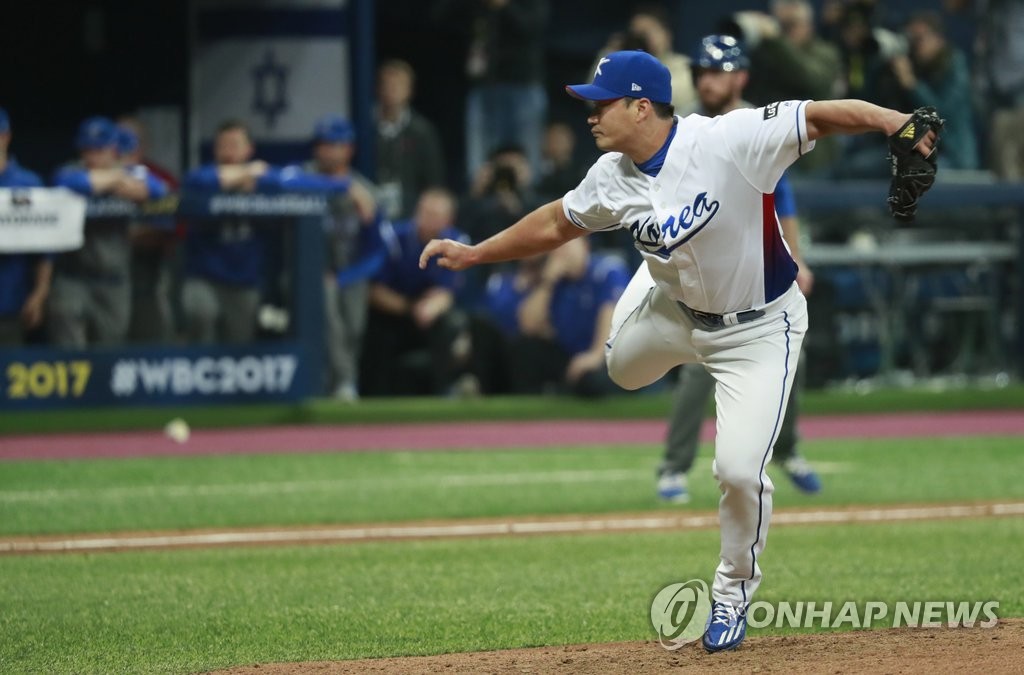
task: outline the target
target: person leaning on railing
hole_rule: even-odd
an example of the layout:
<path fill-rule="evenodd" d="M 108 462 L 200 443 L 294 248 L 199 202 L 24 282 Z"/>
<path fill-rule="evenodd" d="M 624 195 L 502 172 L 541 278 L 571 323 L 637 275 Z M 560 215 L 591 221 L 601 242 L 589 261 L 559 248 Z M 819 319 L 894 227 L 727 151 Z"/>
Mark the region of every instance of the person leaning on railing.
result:
<path fill-rule="evenodd" d="M 128 221 L 122 217 L 87 219 L 83 248 L 56 256 L 55 274 L 48 312 L 50 342 L 59 346 L 80 348 L 93 344 L 106 345 L 120 343 L 124 338 L 129 327 L 131 301 L 130 278 L 130 245 L 128 235 Z M 82 122 L 75 140 L 80 154 L 79 162 L 65 166 L 57 172 L 53 183 L 88 197 L 112 197 L 139 203 L 164 197 L 168 191 L 167 186 L 143 166 L 123 167 L 118 159 L 117 130 L 113 122 L 105 117 L 91 117 Z"/>
<path fill-rule="evenodd" d="M 181 294 L 185 339 L 191 343 L 209 344 L 214 342 L 247 343 L 254 339 L 267 253 L 266 230 L 255 226 L 249 218 L 235 216 L 210 221 L 189 223 L 185 244 L 184 277 Z M 189 172 L 183 180 L 184 189 L 202 192 L 229 192 L 252 193 L 274 181 L 274 176 L 268 163 L 253 159 L 254 148 L 247 125 L 237 120 L 228 120 L 221 124 L 214 139 L 214 162 Z"/>

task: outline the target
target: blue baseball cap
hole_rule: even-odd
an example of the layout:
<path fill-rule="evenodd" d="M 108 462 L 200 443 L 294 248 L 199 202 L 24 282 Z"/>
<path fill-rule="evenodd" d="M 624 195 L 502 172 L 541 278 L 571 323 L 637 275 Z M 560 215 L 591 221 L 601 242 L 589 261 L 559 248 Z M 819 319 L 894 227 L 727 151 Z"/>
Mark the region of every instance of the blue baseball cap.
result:
<path fill-rule="evenodd" d="M 116 126 L 110 119 L 100 116 L 95 116 L 85 119 L 80 125 L 76 137 L 76 146 L 79 150 L 103 148 L 117 145 L 118 135 Z"/>
<path fill-rule="evenodd" d="M 6 111 L 2 108 L 0 108 L 0 133 L 6 133 L 10 131 L 10 122 L 9 117 Z"/>
<path fill-rule="evenodd" d="M 119 154 L 123 155 L 135 152 L 139 146 L 139 139 L 137 134 L 132 130 L 123 126 L 116 126 L 117 140 L 117 149 Z"/>
<path fill-rule="evenodd" d="M 343 143 L 352 143 L 355 139 L 355 131 L 353 125 L 345 118 L 339 115 L 326 115 L 318 120 L 315 126 L 313 136 L 314 142 Z"/>
<path fill-rule="evenodd" d="M 671 76 L 667 67 L 649 53 L 638 50 L 612 52 L 600 58 L 591 84 L 567 85 L 566 92 L 579 99 L 591 101 L 610 100 L 624 97 L 639 98 L 646 98 L 658 103 L 671 103 L 672 96 L 671 85 Z"/>

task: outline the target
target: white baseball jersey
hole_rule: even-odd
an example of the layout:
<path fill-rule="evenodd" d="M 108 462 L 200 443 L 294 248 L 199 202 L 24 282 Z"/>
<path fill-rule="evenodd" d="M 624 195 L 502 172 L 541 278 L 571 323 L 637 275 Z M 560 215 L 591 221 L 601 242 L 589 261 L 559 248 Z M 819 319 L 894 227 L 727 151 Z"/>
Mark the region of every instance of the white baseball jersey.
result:
<path fill-rule="evenodd" d="M 786 101 L 755 109 L 739 109 L 713 119 L 697 115 L 679 118 L 659 172 L 652 178 L 623 153 L 606 153 L 593 166 L 578 187 L 564 195 L 563 206 L 566 216 L 580 228 L 597 231 L 629 227 L 656 283 L 671 297 L 698 311 L 723 314 L 761 307 L 782 295 L 793 283 L 797 269 L 783 238 L 774 207 L 773 192 L 786 167 L 815 146 L 806 136 L 805 101 Z"/>

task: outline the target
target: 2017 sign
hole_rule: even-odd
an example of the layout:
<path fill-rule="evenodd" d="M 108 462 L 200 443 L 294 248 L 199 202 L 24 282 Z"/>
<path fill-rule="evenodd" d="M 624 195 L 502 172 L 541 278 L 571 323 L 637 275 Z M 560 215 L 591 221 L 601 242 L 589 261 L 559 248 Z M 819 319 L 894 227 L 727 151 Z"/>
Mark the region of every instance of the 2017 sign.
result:
<path fill-rule="evenodd" d="M 15 362 L 8 364 L 6 371 L 7 383 L 7 396 L 11 399 L 46 399 L 54 397 L 63 398 L 71 397 L 76 398 L 81 397 L 88 384 L 93 365 L 86 360 L 48 362 L 37 361 L 30 364 Z"/>

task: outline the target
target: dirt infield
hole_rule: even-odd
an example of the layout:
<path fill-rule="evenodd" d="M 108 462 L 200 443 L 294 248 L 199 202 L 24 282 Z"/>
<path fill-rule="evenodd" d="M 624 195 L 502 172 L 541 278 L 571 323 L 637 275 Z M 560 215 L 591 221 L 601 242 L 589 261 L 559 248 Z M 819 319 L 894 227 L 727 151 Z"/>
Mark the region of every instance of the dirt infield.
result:
<path fill-rule="evenodd" d="M 751 636 L 734 652 L 708 654 L 697 644 L 687 645 L 677 652 L 666 651 L 655 641 L 548 647 L 429 656 L 326 662 L 267 664 L 238 667 L 216 672 L 225 675 L 295 675 L 301 673 L 336 674 L 373 673 L 491 673 L 502 674 L 545 673 L 603 674 L 608 673 L 724 673 L 747 672 L 772 673 L 887 673 L 960 672 L 1024 673 L 1024 620 L 1006 618 L 992 628 L 906 628 L 763 637 Z"/>

